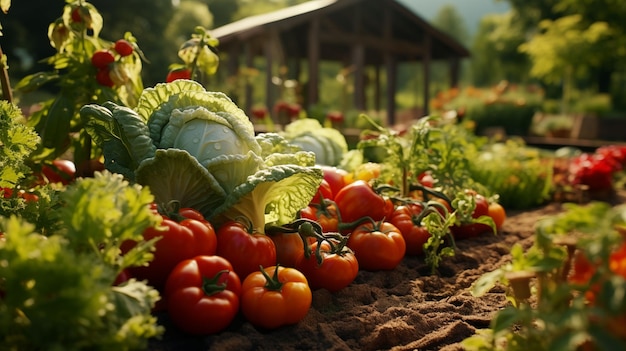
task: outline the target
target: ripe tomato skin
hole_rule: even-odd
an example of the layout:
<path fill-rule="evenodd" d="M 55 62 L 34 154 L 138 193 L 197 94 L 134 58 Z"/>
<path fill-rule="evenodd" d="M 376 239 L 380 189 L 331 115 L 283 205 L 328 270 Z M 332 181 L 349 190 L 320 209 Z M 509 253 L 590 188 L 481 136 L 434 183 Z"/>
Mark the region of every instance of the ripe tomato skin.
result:
<path fill-rule="evenodd" d="M 328 182 L 324 179 L 323 178 L 320 184 L 316 193 L 310 202 L 310 204 L 318 204 L 324 199 L 334 200 L 333 199 L 333 193 L 331 188 Z"/>
<path fill-rule="evenodd" d="M 240 304 L 241 284 L 240 279 L 233 270 L 231 264 L 222 257 L 214 255 L 203 255 L 181 261 L 173 270 L 167 280 L 165 289 L 168 313 L 174 324 L 185 333 L 197 335 L 205 335 L 217 333 L 225 329 L 232 321 L 238 313 Z M 207 284 L 207 280 L 215 279 Z"/>
<path fill-rule="evenodd" d="M 110 70 L 107 68 L 98 69 L 98 70 L 96 74 L 96 81 L 101 85 L 107 87 L 111 87 L 115 86 L 115 82 L 112 79 L 110 75 Z"/>
<path fill-rule="evenodd" d="M 279 232 L 281 233 L 273 233 L 269 236 L 274 243 L 276 250 L 276 262 L 282 266 L 286 267 L 295 268 L 297 261 L 301 255 L 304 255 L 304 243 L 299 233 Z"/>
<path fill-rule="evenodd" d="M 95 67 L 99 69 L 103 69 L 106 68 L 115 61 L 115 57 L 114 56 L 109 50 L 102 49 L 100 50 L 95 51 L 91 58 L 91 64 Z"/>
<path fill-rule="evenodd" d="M 337 207 L 334 203 L 325 201 L 323 204 L 314 205 L 310 205 L 300 211 L 300 217 L 308 219 L 318 222 L 322 228 L 323 232 L 339 232 L 339 219 Z"/>
<path fill-rule="evenodd" d="M 129 268 L 131 274 L 138 279 L 147 281 L 158 290 L 162 291 L 165 285 L 168 276 L 177 264 L 183 260 L 192 258 L 198 255 L 214 255 L 217 247 L 217 240 L 214 228 L 209 224 L 193 219 L 187 218 L 177 222 L 164 216 L 160 227 L 151 227 L 146 229 L 143 234 L 144 240 L 149 240 L 157 237 L 161 237 L 155 244 L 154 258 L 148 266 L 134 267 Z M 122 244 L 122 251 L 126 252 L 137 243 L 131 242 Z"/>
<path fill-rule="evenodd" d="M 488 214 L 494 221 L 497 230 L 501 230 L 502 227 L 506 219 L 506 211 L 502 205 L 496 202 L 493 202 L 489 204 L 488 209 Z"/>
<path fill-rule="evenodd" d="M 270 237 L 261 233 L 255 232 L 250 225 L 236 221 L 229 221 L 220 226 L 217 232 L 217 249 L 216 254 L 225 258 L 233 265 L 233 269 L 242 280 L 250 274 L 259 270 L 259 266 L 267 267 L 276 265 L 276 248 L 274 243 Z"/>
<path fill-rule="evenodd" d="M 131 55 L 133 53 L 134 49 L 133 45 L 131 43 L 124 39 L 120 39 L 116 41 L 114 45 L 114 49 L 119 55 L 123 57 Z"/>
<path fill-rule="evenodd" d="M 39 200 L 39 196 L 36 194 L 31 192 L 27 192 L 23 189 L 19 189 L 16 194 L 17 197 L 23 199 L 27 202 L 36 202 Z M 14 189 L 6 187 L 2 188 L 0 188 L 0 192 L 2 193 L 3 198 L 7 199 L 13 197 L 14 195 Z"/>
<path fill-rule="evenodd" d="M 182 79 L 191 79 L 191 70 L 185 68 L 183 69 L 179 69 L 170 71 L 167 75 L 166 78 L 166 82 L 171 82 L 175 80 Z"/>
<path fill-rule="evenodd" d="M 324 180 L 326 180 L 331 188 L 332 194 L 336 195 L 345 185 L 347 185 L 346 179 L 350 173 L 342 169 L 336 167 L 328 166 L 319 166 L 322 168 L 324 176 Z"/>
<path fill-rule="evenodd" d="M 419 255 L 423 254 L 423 247 L 430 237 L 428 230 L 419 223 L 419 216 L 424 208 L 421 205 L 413 203 L 413 204 L 402 205 L 397 207 L 389 220 L 389 222 L 398 228 L 405 240 L 406 246 L 406 255 Z"/>
<path fill-rule="evenodd" d="M 463 224 L 452 226 L 451 230 L 455 239 L 458 240 L 467 239 L 475 237 L 483 233 L 492 230 L 488 225 L 480 223 L 463 223 Z M 476 219 L 482 216 L 489 216 L 489 204 L 486 198 L 479 194 L 474 194 L 475 198 L 476 206 L 472 214 L 472 218 Z"/>
<path fill-rule="evenodd" d="M 285 325 L 296 324 L 306 316 L 310 308 L 312 300 L 312 293 L 305 276 L 296 269 L 278 266 L 264 267 L 264 272 L 274 281 L 280 282 L 280 287 L 273 286 L 261 271 L 254 272 L 245 278 L 242 284 L 241 303 L 241 310 L 246 319 L 255 326 L 267 329 L 274 329 Z"/>
<path fill-rule="evenodd" d="M 385 198 L 375 192 L 370 184 L 362 180 L 357 180 L 341 189 L 335 196 L 335 200 L 341 216 L 342 222 L 349 223 L 360 219 L 364 217 L 370 217 L 375 221 L 380 221 L 391 213 L 393 208 L 393 204 Z"/>
<path fill-rule="evenodd" d="M 298 259 L 296 268 L 305 275 L 312 290 L 325 289 L 331 292 L 336 292 L 346 287 L 352 283 L 358 274 L 359 269 L 359 265 L 355 255 L 348 247 L 342 247 L 339 253 L 332 252 L 330 244 L 325 241 L 321 241 L 321 253 L 323 260 L 319 265 L 315 253 L 319 244 L 316 240 L 311 246 L 312 253 L 310 257 L 306 258 L 303 252 Z"/>
<path fill-rule="evenodd" d="M 76 173 L 76 166 L 72 161 L 63 159 L 54 159 L 51 164 L 43 164 L 42 167 L 41 172 L 50 183 L 61 183 L 67 185 L 73 181 L 75 177 Z"/>
<path fill-rule="evenodd" d="M 346 245 L 353 250 L 358 261 L 361 269 L 370 271 L 385 270 L 391 270 L 398 266 L 404 257 L 406 252 L 406 243 L 398 228 L 388 222 L 368 222 L 358 226 L 351 234 Z"/>

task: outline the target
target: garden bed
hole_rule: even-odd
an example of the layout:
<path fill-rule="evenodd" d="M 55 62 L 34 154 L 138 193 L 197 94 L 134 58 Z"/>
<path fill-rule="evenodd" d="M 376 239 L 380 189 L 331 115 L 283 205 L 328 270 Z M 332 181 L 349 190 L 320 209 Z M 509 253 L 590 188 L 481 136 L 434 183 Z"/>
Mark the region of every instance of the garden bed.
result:
<path fill-rule="evenodd" d="M 462 350 L 460 342 L 475 333 L 476 329 L 487 328 L 494 314 L 508 303 L 502 287 L 496 287 L 483 297 L 473 297 L 468 290 L 471 284 L 483 274 L 492 271 L 510 260 L 509 250 L 514 243 L 521 243 L 526 249 L 532 245 L 535 224 L 540 218 L 558 213 L 561 209 L 561 204 L 553 203 L 542 207 L 522 212 L 511 213 L 498 236 L 486 234 L 474 239 L 459 241 L 455 257 L 445 260 L 439 268 L 440 275 L 429 275 L 429 269 L 422 257 L 406 257 L 400 266 L 391 271 L 371 272 L 361 271 L 355 281 L 348 287 L 336 293 L 320 290 L 314 292 L 312 308 L 305 319 L 298 324 L 271 331 L 258 330 L 240 317 L 223 333 L 207 337 L 191 337 L 178 333 L 163 314 L 161 321 L 168 329 L 161 339 L 151 341 L 150 350 L 158 351 L 181 350 L 407 350 Z M 616 203 L 623 203 L 626 198 L 626 192 L 620 192 L 612 201 Z"/>

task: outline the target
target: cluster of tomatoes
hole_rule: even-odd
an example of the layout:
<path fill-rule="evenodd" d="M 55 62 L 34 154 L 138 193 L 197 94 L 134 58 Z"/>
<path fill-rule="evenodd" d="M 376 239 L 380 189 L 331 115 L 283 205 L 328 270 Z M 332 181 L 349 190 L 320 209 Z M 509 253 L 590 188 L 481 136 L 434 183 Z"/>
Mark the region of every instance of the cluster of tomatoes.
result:
<path fill-rule="evenodd" d="M 142 235 L 146 241 L 157 239 L 153 258 L 147 266 L 129 268 L 121 273 L 115 284 L 121 283 L 133 277 L 147 282 L 161 292 L 162 299 L 155 309 L 166 310 L 172 321 L 180 330 L 190 334 L 205 335 L 219 332 L 226 328 L 234 319 L 241 312 L 249 322 L 258 327 L 269 329 L 299 322 L 308 312 L 312 299 L 311 290 L 304 275 L 295 269 L 278 265 L 276 261 L 276 247 L 268 236 L 255 232 L 246 220 L 226 222 L 217 229 L 198 212 L 190 208 L 170 208 L 166 210 L 153 205 L 153 209 L 163 216 L 160 226 L 147 228 Z M 128 253 L 137 243 L 126 242 L 122 244 L 122 254 Z"/>
<path fill-rule="evenodd" d="M 122 67 L 121 67 L 118 59 L 132 55 L 135 50 L 134 44 L 124 39 L 118 39 L 110 49 L 102 49 L 95 51 L 91 58 L 91 63 L 96 69 L 96 80 L 101 86 L 111 87 L 125 83 L 128 79 Z"/>
<path fill-rule="evenodd" d="M 147 266 L 129 268 L 118 278 L 118 283 L 133 277 L 146 281 L 162 293 L 159 309 L 165 309 L 176 326 L 190 334 L 210 334 L 223 331 L 240 312 L 247 321 L 260 328 L 270 329 L 299 322 L 308 314 L 312 300 L 312 291 L 320 289 L 336 292 L 352 284 L 360 270 L 391 270 L 397 267 L 407 254 L 419 255 L 430 235 L 420 222 L 425 208 L 418 202 L 396 205 L 392 199 L 377 192 L 370 183 L 363 180 L 351 180 L 346 171 L 332 167 L 324 167 L 324 178 L 309 206 L 301 210 L 299 218 L 286 225 L 269 227 L 262 234 L 244 217 L 228 221 L 215 227 L 194 209 L 171 206 L 166 209 L 152 206 L 163 218 L 161 225 L 155 228 L 148 228 L 143 234 L 145 241 L 157 239 L 153 258 Z M 478 215 L 489 214 L 489 204 L 481 197 Z M 122 252 L 126 253 L 138 243 L 127 242 L 122 245 Z"/>

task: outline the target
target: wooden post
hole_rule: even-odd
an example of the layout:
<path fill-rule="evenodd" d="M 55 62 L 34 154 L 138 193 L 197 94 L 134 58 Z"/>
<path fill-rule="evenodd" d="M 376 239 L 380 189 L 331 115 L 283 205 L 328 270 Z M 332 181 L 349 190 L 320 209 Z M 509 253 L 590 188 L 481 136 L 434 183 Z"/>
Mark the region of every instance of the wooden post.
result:
<path fill-rule="evenodd" d="M 354 107 L 357 109 L 362 111 L 365 110 L 365 79 L 364 60 L 365 50 L 363 45 L 358 44 L 353 47 L 352 58 L 354 66 Z"/>
<path fill-rule="evenodd" d="M 387 124 L 391 126 L 396 123 L 396 101 L 395 101 L 397 85 L 397 63 L 395 57 L 386 46 L 382 54 L 385 67 L 386 79 L 386 108 L 387 114 L 386 118 Z M 385 6 L 384 8 L 382 24 L 383 26 L 383 41 L 388 42 L 392 39 L 392 29 L 393 15 L 389 6 Z"/>
<path fill-rule="evenodd" d="M 431 37 L 428 33 L 424 33 L 423 49 L 422 64 L 424 80 L 424 89 L 423 96 L 424 102 L 423 115 L 429 115 L 430 89 L 430 74 L 431 52 Z"/>
<path fill-rule="evenodd" d="M 395 57 L 388 52 L 385 56 L 385 60 L 387 83 L 386 97 L 387 101 L 387 123 L 390 125 L 394 125 L 396 122 L 395 113 L 396 115 L 396 104 L 395 99 L 397 86 L 397 63 Z"/>
<path fill-rule="evenodd" d="M 459 83 L 460 65 L 460 59 L 457 57 L 453 57 L 451 58 L 450 59 L 450 88 L 453 88 L 458 87 Z"/>
<path fill-rule="evenodd" d="M 320 21 L 319 17 L 316 17 L 311 20 L 308 33 L 308 82 L 307 93 L 308 97 L 307 101 L 309 106 L 304 106 L 307 108 L 318 103 L 319 97 L 319 69 L 320 47 Z"/>
<path fill-rule="evenodd" d="M 253 67 L 253 58 L 251 44 L 250 42 L 245 42 L 243 50 L 244 52 L 244 63 L 246 68 L 245 77 L 245 83 L 244 92 L 246 104 L 246 112 L 249 112 L 252 107 L 253 103 L 253 86 L 247 76 Z M 271 108 L 271 106 L 265 106 L 268 108 L 268 112 Z"/>

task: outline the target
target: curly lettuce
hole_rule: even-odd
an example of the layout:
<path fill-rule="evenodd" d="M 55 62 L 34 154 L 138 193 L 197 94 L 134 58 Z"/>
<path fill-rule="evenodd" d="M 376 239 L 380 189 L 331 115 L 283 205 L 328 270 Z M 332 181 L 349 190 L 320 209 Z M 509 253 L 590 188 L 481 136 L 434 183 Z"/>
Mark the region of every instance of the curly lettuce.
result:
<path fill-rule="evenodd" d="M 181 205 L 199 210 L 205 217 L 219 225 L 223 221 L 244 215 L 250 219 L 258 230 L 263 232 L 266 224 L 282 225 L 294 219 L 298 210 L 306 206 L 314 195 L 323 177 L 321 169 L 315 166 L 315 155 L 289 143 L 285 138 L 277 134 L 265 134 L 255 135 L 253 126 L 246 114 L 224 93 L 207 91 L 198 83 L 188 80 L 179 80 L 161 84 L 144 90 L 134 110 L 110 102 L 100 105 L 86 105 L 80 110 L 88 132 L 103 151 L 106 168 L 142 185 L 149 187 L 158 202 L 180 201 Z"/>

